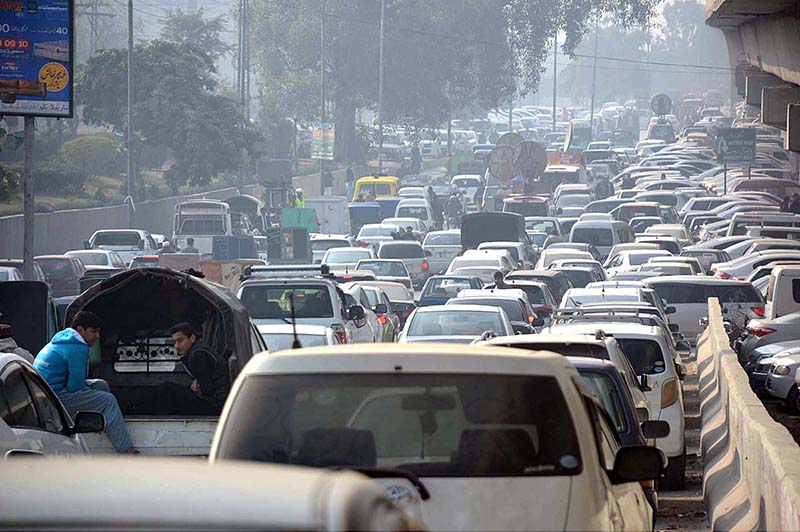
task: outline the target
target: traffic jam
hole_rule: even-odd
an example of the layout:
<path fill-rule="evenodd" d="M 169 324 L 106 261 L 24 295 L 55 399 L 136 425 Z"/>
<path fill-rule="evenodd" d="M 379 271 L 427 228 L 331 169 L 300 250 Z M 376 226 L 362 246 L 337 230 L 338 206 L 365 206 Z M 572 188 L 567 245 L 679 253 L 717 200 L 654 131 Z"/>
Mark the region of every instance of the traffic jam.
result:
<path fill-rule="evenodd" d="M 672 102 L 654 97 L 651 109 L 608 102 L 600 114 L 571 108 L 570 119 L 549 125 L 558 134 L 534 143 L 507 126 L 521 117 L 549 116 L 550 109 L 531 106 L 490 113 L 486 120 L 458 124 L 486 142 L 465 142 L 457 169 L 439 167 L 396 176 L 397 165 L 353 180 L 344 196 L 307 197 L 293 188 L 292 227 L 269 219 L 258 197 L 187 201 L 175 206 L 174 226 L 157 235 L 142 229 L 100 229 L 86 237 L 84 248 L 35 258 L 36 281 L 22 281 L 20 258 L 0 259 L 0 452 L 3 456 L 0 520 L 3 529 L 189 529 L 578 530 L 654 530 L 663 495 L 687 489 L 689 463 L 698 452 L 688 440 L 684 388 L 689 358 L 708 321 L 708 298 L 718 298 L 730 340 L 756 391 L 775 407 L 800 417 L 797 371 L 800 364 L 800 190 L 792 175 L 778 130 L 751 120 L 726 116 L 710 96 L 690 119 L 671 114 Z M 623 118 L 632 113 L 652 119 L 631 131 Z M 404 144 L 402 126 L 392 132 Z"/>

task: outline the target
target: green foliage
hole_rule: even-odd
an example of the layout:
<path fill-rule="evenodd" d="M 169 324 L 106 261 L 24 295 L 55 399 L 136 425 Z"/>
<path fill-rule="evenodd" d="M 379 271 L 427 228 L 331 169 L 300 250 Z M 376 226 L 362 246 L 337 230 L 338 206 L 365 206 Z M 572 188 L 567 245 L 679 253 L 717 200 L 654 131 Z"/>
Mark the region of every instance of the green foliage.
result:
<path fill-rule="evenodd" d="M 184 12 L 180 10 L 171 13 L 164 21 L 161 36 L 161 40 L 193 45 L 204 49 L 212 58 L 217 59 L 229 52 L 231 48 L 225 41 L 220 38 L 220 34 L 225 30 L 225 21 L 223 16 L 206 19 L 202 8 L 193 12 Z"/>
<path fill-rule="evenodd" d="M 19 188 L 20 184 L 20 177 L 17 172 L 0 166 L 0 202 L 4 203 L 8 203 Z"/>
<path fill-rule="evenodd" d="M 87 173 L 71 164 L 62 158 L 58 157 L 35 165 L 33 170 L 36 190 L 40 192 L 62 196 L 67 195 L 75 195 L 82 191 L 84 185 L 88 177 Z"/>
<path fill-rule="evenodd" d="M 123 170 L 124 160 L 117 141 L 108 137 L 99 135 L 86 135 L 67 142 L 62 145 L 59 155 L 65 161 L 91 175 L 116 176 Z"/>

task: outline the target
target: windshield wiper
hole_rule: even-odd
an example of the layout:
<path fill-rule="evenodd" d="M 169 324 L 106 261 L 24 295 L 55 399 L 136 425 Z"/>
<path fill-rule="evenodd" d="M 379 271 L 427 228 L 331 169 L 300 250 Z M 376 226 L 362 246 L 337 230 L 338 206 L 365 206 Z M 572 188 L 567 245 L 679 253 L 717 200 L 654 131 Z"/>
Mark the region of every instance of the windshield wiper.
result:
<path fill-rule="evenodd" d="M 371 478 L 404 478 L 413 484 L 419 492 L 420 496 L 423 501 L 430 499 L 430 494 L 426 487 L 415 473 L 405 469 L 399 468 L 384 468 L 378 467 L 356 466 L 338 465 L 329 468 L 336 470 L 352 470 L 363 474 Z"/>

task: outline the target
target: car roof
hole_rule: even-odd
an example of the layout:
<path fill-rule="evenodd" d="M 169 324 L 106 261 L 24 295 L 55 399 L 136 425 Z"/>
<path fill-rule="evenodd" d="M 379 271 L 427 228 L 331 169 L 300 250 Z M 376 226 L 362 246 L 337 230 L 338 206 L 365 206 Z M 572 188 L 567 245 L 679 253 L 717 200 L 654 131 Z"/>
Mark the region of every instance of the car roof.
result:
<path fill-rule="evenodd" d="M 460 291 L 455 299 L 458 300 L 473 298 L 474 299 L 508 299 L 512 300 L 527 299 L 527 294 L 521 289 L 515 289 L 465 289 Z"/>
<path fill-rule="evenodd" d="M 292 334 L 294 325 L 282 323 L 280 324 L 273 324 L 257 325 L 258 332 L 261 334 L 267 334 L 271 333 L 276 334 Z M 296 330 L 298 334 L 309 335 L 325 335 L 329 328 L 323 325 L 303 324 L 296 324 Z"/>
<path fill-rule="evenodd" d="M 54 254 L 52 255 L 38 255 L 34 257 L 35 260 L 46 259 L 58 259 L 69 260 L 74 258 L 66 255 L 60 255 Z"/>
<path fill-rule="evenodd" d="M 456 304 L 452 305 L 438 305 L 421 307 L 416 309 L 416 313 L 427 313 L 439 311 L 456 312 L 460 311 L 467 312 L 487 312 L 498 313 L 502 310 L 498 307 L 494 307 L 482 305 Z"/>
<path fill-rule="evenodd" d="M 378 352 L 371 344 L 354 344 L 314 347 L 255 355 L 241 372 L 244 377 L 253 375 L 283 373 L 370 373 L 397 374 L 403 372 L 440 373 L 444 374 L 463 373 L 476 373 L 526 375 L 551 375 L 568 377 L 572 367 L 561 355 L 545 352 L 535 353 L 496 346 L 469 346 L 434 343 L 391 344 L 387 342 Z M 476 307 L 482 309 L 489 309 L 492 307 Z"/>
<path fill-rule="evenodd" d="M 478 345 L 501 345 L 524 344 L 540 343 L 583 344 L 588 344 L 601 346 L 605 346 L 605 337 L 598 339 L 594 331 L 590 333 L 568 333 L 564 334 L 556 333 L 543 333 L 531 335 L 500 336 L 483 341 Z"/>
<path fill-rule="evenodd" d="M 568 333 L 573 333 L 594 334 L 598 330 L 602 331 L 608 335 L 624 337 L 629 335 L 644 336 L 656 336 L 664 338 L 664 334 L 663 329 L 656 325 L 648 325 L 627 321 L 592 321 L 587 319 L 570 323 L 560 323 L 551 327 L 551 334 L 556 334 L 562 336 L 560 331 L 564 330 Z"/>
<path fill-rule="evenodd" d="M 672 276 L 660 276 L 647 279 L 645 283 L 649 285 L 654 285 L 672 283 L 680 283 L 682 282 L 694 284 L 712 285 L 741 286 L 752 286 L 749 281 L 734 279 L 723 279 L 714 277 L 691 275 L 676 275 Z"/>

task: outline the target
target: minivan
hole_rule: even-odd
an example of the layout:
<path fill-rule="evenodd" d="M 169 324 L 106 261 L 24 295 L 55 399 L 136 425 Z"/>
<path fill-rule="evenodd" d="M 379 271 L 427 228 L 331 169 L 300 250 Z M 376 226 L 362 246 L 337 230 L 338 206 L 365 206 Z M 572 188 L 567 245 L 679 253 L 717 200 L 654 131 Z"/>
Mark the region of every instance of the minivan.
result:
<path fill-rule="evenodd" d="M 614 245 L 632 242 L 636 239 L 633 231 L 627 223 L 619 221 L 605 220 L 580 220 L 573 225 L 570 234 L 570 242 L 584 243 L 593 245 L 605 260 Z"/>

